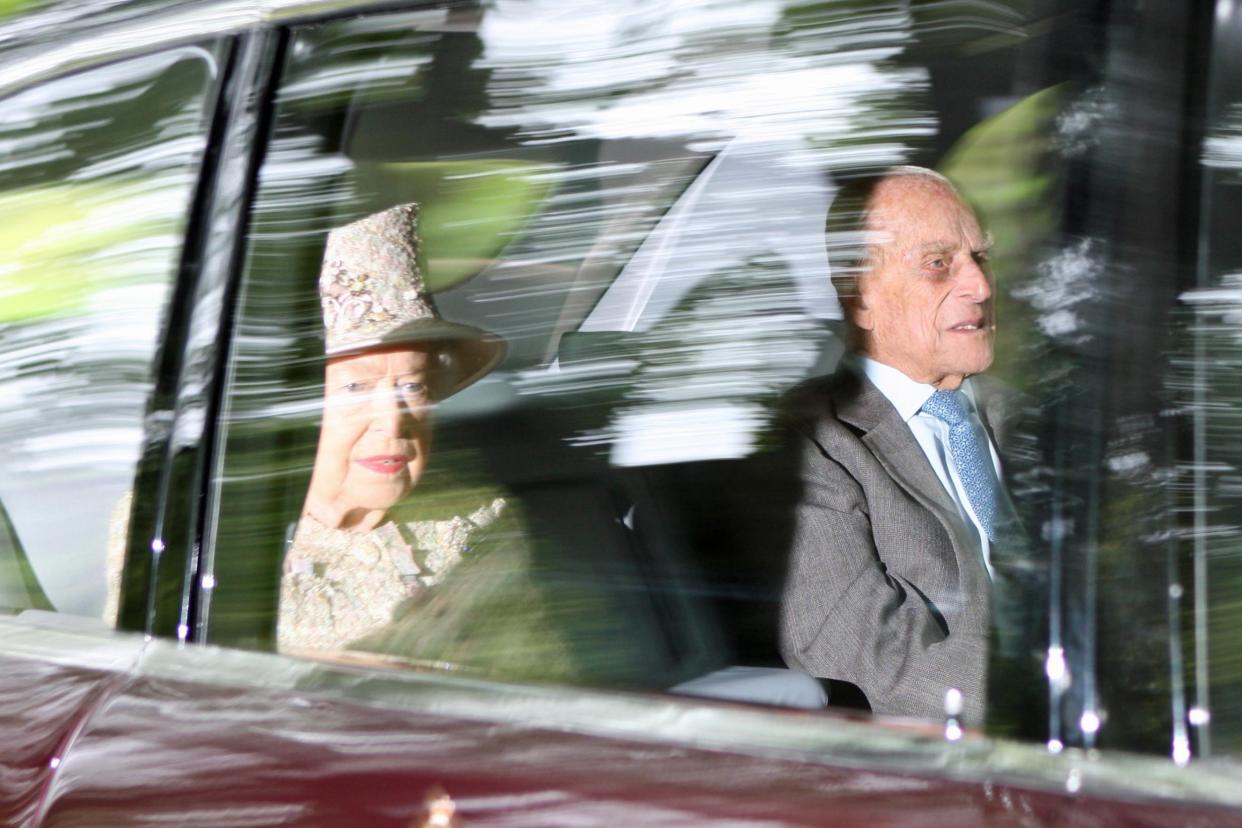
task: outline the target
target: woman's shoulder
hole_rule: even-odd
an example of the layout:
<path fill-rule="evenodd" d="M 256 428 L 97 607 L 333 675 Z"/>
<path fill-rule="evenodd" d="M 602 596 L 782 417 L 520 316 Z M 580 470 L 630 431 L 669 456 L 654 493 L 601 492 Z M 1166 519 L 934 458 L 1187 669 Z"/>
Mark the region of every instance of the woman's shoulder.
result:
<path fill-rule="evenodd" d="M 421 571 L 419 581 L 425 586 L 437 585 L 466 560 L 477 557 L 480 552 L 480 542 L 490 528 L 496 525 L 506 511 L 507 501 L 497 495 L 486 502 L 475 504 L 463 503 L 460 511 L 421 510 L 404 514 L 391 524 L 400 534 L 413 553 Z"/>

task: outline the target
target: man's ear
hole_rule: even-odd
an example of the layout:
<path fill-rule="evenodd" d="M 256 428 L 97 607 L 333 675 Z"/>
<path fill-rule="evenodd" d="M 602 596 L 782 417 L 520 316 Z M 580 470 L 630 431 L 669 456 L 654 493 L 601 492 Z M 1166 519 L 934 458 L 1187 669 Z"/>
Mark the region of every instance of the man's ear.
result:
<path fill-rule="evenodd" d="M 869 332 L 873 330 L 874 324 L 870 310 L 865 307 L 859 298 L 853 310 L 852 320 L 855 327 L 860 330 Z"/>
<path fill-rule="evenodd" d="M 843 299 L 842 306 L 847 319 L 858 331 L 871 331 L 874 326 L 874 319 L 867 298 L 862 279 L 855 281 L 854 288 L 848 296 Z"/>

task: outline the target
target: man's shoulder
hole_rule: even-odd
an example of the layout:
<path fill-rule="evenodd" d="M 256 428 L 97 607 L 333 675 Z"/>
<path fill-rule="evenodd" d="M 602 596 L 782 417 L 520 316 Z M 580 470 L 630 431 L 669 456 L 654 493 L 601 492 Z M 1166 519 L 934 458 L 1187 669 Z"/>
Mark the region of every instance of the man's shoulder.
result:
<path fill-rule="evenodd" d="M 832 373 L 810 378 L 793 387 L 781 399 L 781 415 L 787 424 L 804 432 L 817 424 L 831 426 L 839 425 L 857 431 L 860 409 L 866 408 L 871 397 L 879 392 L 859 372 L 843 364 Z"/>
<path fill-rule="evenodd" d="M 809 378 L 789 389 L 781 398 L 781 410 L 788 416 L 834 416 L 839 405 L 843 400 L 856 396 L 864 380 L 855 372 L 842 366 L 837 368 L 834 372 Z"/>

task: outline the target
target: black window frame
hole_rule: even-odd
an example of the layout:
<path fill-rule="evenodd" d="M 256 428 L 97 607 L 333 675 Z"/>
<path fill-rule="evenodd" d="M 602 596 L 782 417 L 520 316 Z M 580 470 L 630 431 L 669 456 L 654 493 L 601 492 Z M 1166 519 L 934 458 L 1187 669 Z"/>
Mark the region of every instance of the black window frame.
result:
<path fill-rule="evenodd" d="M 207 500 L 215 452 L 215 425 L 220 405 L 247 218 L 267 137 L 267 119 L 274 73 L 285 43 L 282 28 L 263 26 L 230 36 L 229 58 L 222 77 L 184 241 L 178 279 L 159 356 L 156 386 L 147 415 L 143 452 L 134 484 L 135 507 L 129 528 L 118 628 L 183 641 L 194 641 L 201 590 L 199 566 L 208 515 Z M 138 503 L 150 503 L 150 509 L 137 509 Z"/>

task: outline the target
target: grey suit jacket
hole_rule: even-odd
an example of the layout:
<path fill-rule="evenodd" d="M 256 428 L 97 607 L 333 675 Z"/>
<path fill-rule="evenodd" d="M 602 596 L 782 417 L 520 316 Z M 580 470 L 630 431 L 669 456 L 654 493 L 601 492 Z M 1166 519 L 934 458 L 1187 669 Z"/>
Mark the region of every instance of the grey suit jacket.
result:
<path fill-rule="evenodd" d="M 965 723 L 981 725 L 985 710 L 990 632 L 993 620 L 991 581 L 978 546 L 905 422 L 884 395 L 865 378 L 843 368 L 833 375 L 809 381 L 790 395 L 793 435 L 800 435 L 802 494 L 795 513 L 789 568 L 781 608 L 781 652 L 788 665 L 816 676 L 853 682 L 865 693 L 875 713 L 942 718 L 945 692 L 952 687 L 963 692 Z M 991 428 L 1003 400 L 983 383 L 974 382 L 980 416 L 995 441 L 999 435 Z"/>

